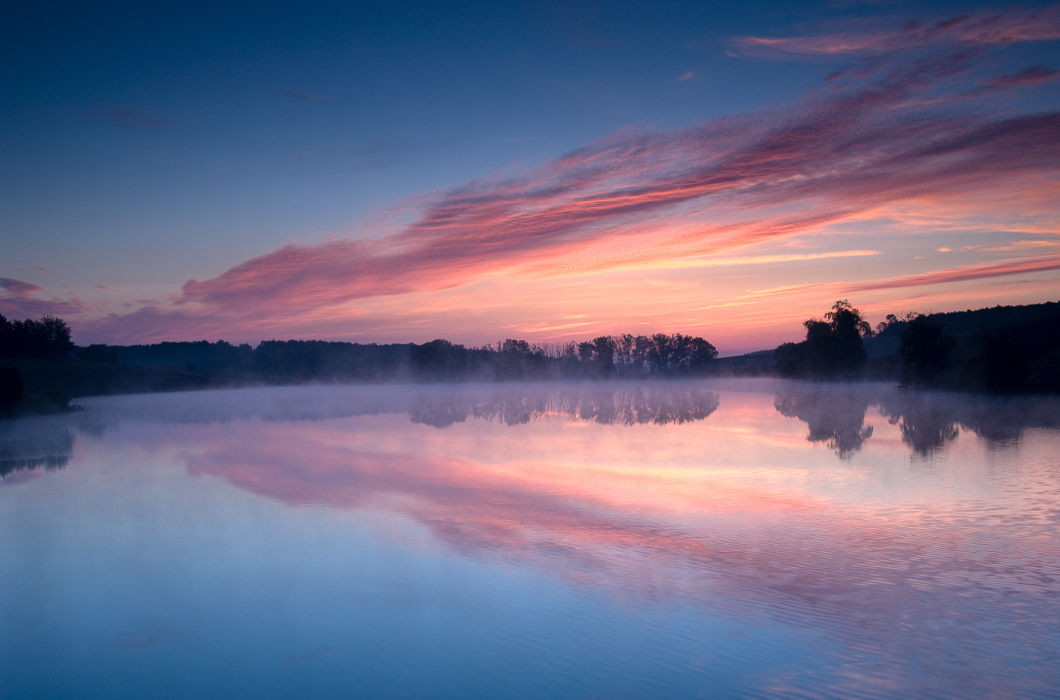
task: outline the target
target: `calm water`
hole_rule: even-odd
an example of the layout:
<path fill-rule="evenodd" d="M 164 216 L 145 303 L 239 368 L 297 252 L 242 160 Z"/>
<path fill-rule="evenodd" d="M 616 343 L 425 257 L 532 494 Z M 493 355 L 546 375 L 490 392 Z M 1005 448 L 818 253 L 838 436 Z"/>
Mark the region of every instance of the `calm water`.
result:
<path fill-rule="evenodd" d="M 886 386 L 846 387 L 760 382 L 393 387 L 300 387 L 85 399 L 79 412 L 0 423 L 0 697 L 379 696 L 576 697 L 755 696 L 1056 696 L 1060 674 L 1060 402 L 909 393 Z"/>

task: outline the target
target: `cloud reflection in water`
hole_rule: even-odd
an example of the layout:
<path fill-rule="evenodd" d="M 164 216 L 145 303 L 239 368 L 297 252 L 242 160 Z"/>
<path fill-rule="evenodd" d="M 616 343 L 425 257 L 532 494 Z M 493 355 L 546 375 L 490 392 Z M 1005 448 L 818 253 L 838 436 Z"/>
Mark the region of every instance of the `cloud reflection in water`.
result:
<path fill-rule="evenodd" d="M 1055 603 L 1060 547 L 1053 536 L 1060 483 L 1055 399 L 993 399 L 906 392 L 878 385 L 738 384 L 649 382 L 628 384 L 375 387 L 310 387 L 99 399 L 52 427 L 86 440 L 106 438 L 147 453 L 175 455 L 190 472 L 290 506 L 395 512 L 422 526 L 436 547 L 498 567 L 532 567 L 576 589 L 629 606 L 689 606 L 818 632 L 841 651 L 831 664 L 772 682 L 775 692 L 815 686 L 821 692 L 909 687 L 973 693 L 986 678 L 1007 692 L 1033 691 L 1049 679 L 1019 673 L 1022 664 L 1050 669 L 1060 622 Z"/>

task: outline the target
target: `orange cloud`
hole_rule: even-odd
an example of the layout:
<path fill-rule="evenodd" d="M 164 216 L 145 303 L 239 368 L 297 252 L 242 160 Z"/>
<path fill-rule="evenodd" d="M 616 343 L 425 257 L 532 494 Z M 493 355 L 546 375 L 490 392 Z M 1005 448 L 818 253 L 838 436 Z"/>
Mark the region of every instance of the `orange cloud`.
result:
<path fill-rule="evenodd" d="M 126 314 L 86 320 L 74 328 L 91 340 L 128 342 L 238 334 L 243 338 L 307 332 L 358 338 L 385 328 L 417 336 L 419 327 L 452 328 L 408 311 L 436 306 L 424 296 L 448 293 L 445 306 L 471 319 L 483 297 L 473 287 L 484 284 L 511 308 L 531 303 L 516 297 L 516 287 L 533 280 L 537 299 L 559 299 L 559 277 L 620 270 L 643 272 L 660 289 L 662 272 L 768 264 L 782 266 L 888 252 L 876 244 L 841 245 L 829 250 L 771 250 L 733 256 L 732 249 L 796 241 L 843 225 L 866 224 L 890 212 L 919 232 L 941 222 L 958 230 L 977 223 L 952 214 L 966 204 L 991 230 L 1055 230 L 1055 178 L 1060 160 L 1060 112 L 1021 114 L 965 94 L 977 84 L 968 74 L 977 55 L 952 51 L 928 62 L 896 54 L 869 72 L 826 91 L 815 91 L 782 111 L 770 110 L 669 132 L 621 134 L 589 145 L 514 177 L 479 179 L 435 195 L 409 226 L 373 240 L 340 240 L 317 245 L 291 245 L 240 263 L 213 279 L 187 281 L 177 295 Z M 953 42 L 1003 44 L 1060 36 L 1055 10 L 962 17 L 913 28 L 821 43 L 819 36 L 796 41 L 757 39 L 755 45 L 786 46 L 789 51 L 852 50 L 856 47 L 948 44 Z M 724 298 L 657 298 L 655 308 L 729 308 L 754 287 L 730 281 L 724 288 L 694 289 Z M 602 317 L 623 293 L 615 288 L 581 307 L 556 310 Z M 553 331 L 576 330 L 554 318 L 509 317 L 507 326 Z M 1039 218 L 1028 224 L 1014 192 L 1031 180 Z M 983 109 L 956 112 L 950 103 L 934 101 L 941 90 Z M 1008 83 L 1033 86 L 1043 74 L 1039 70 Z M 695 318 L 669 313 L 666 322 L 685 324 Z M 884 288 L 854 281 L 854 291 Z M 793 286 L 793 273 L 773 286 Z M 936 277 L 939 282 L 976 278 Z"/>
<path fill-rule="evenodd" d="M 1041 258 L 966 266 L 914 275 L 908 275 L 890 279 L 875 280 L 849 286 L 846 291 L 852 292 L 935 284 L 972 280 L 1002 276 L 1047 271 L 1060 269 L 1060 255 Z"/>

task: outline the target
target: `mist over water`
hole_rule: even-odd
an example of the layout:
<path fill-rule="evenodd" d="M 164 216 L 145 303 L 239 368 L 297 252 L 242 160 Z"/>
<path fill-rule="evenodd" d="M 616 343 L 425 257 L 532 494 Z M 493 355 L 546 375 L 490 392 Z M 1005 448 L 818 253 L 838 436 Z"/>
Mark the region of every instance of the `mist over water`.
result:
<path fill-rule="evenodd" d="M 1060 400 L 908 392 L 886 385 L 735 381 L 340 386 L 269 388 L 82 399 L 76 413 L 0 422 L 1 596 L 0 685 L 14 697 L 41 693 L 145 696 L 341 694 L 416 696 L 693 696 L 794 694 L 860 696 L 1051 695 L 1057 686 L 1060 648 Z"/>

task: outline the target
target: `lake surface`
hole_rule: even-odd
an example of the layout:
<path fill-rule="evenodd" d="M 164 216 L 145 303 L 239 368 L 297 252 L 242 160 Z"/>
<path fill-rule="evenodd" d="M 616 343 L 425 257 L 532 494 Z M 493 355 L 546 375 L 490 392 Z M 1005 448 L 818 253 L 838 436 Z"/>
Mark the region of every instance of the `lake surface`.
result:
<path fill-rule="evenodd" d="M 766 381 L 732 382 L 290 387 L 81 399 L 77 413 L 0 421 L 0 696 L 225 697 L 360 696 L 439 697 L 1056 696 L 1060 670 L 1060 401 L 904 392 L 886 385 L 830 386 Z"/>

